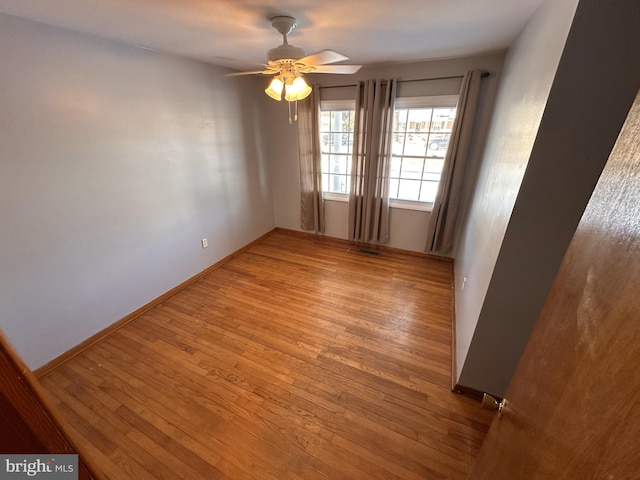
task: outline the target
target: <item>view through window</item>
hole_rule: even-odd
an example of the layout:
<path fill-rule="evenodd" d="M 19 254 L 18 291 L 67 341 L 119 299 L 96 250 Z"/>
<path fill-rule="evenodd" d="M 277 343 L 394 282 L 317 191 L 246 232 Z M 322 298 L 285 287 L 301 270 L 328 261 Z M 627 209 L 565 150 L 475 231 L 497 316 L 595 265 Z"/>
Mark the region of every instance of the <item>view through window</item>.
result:
<path fill-rule="evenodd" d="M 323 191 L 332 193 L 349 194 L 350 182 L 351 160 L 354 132 L 354 110 L 321 111 L 320 138 L 322 157 L 322 179 Z"/>
<path fill-rule="evenodd" d="M 440 178 L 456 112 L 455 101 L 449 101 L 450 106 L 424 106 L 429 104 L 429 97 L 422 97 L 412 102 L 400 102 L 394 111 L 392 147 L 389 186 L 391 199 L 428 203 L 433 203 Z M 354 133 L 354 109 L 342 109 L 340 110 L 325 110 L 321 111 L 320 136 L 322 156 L 322 183 L 324 192 L 336 194 L 349 194 L 350 184 L 351 161 Z"/>
<path fill-rule="evenodd" d="M 451 131 L 455 117 L 456 108 L 403 108 L 395 110 L 390 173 L 390 198 L 405 200 L 433 203 L 435 197 L 451 135 Z"/>

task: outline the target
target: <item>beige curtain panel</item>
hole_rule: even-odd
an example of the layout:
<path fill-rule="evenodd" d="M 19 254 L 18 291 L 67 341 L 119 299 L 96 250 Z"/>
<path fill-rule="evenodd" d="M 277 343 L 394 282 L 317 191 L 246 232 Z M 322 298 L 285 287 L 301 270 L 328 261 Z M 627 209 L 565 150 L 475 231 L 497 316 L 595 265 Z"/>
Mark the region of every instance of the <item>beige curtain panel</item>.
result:
<path fill-rule="evenodd" d="M 350 195 L 349 200 L 349 240 L 370 243 L 374 242 L 383 243 L 389 242 L 389 175 L 394 108 L 397 84 L 397 80 L 368 80 L 359 82 L 356 101 Z"/>
<path fill-rule="evenodd" d="M 448 151 L 445 160 L 441 177 L 428 226 L 425 251 L 430 252 L 444 254 L 451 252 L 453 245 L 460 201 L 465 174 L 467 161 L 479 96 L 481 79 L 484 73 L 479 70 L 467 71 L 463 79 L 459 97 L 456 117 L 453 127 Z"/>
<path fill-rule="evenodd" d="M 318 87 L 314 86 L 311 95 L 305 100 L 300 102 L 298 108 L 298 127 L 301 203 L 301 228 L 305 230 L 312 230 L 316 233 L 325 233 L 324 210 L 324 202 L 322 193 L 321 172 L 321 156 L 319 132 L 320 114 L 320 96 Z"/>

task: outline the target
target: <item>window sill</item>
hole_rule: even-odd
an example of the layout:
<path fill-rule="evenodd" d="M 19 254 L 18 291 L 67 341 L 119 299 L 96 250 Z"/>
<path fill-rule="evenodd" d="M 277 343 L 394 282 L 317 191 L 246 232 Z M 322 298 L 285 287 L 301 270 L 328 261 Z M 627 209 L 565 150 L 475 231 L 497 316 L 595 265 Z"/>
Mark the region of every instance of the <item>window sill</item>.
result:
<path fill-rule="evenodd" d="M 432 203 L 421 202 L 415 201 L 394 199 L 390 199 L 390 207 L 392 208 L 410 210 L 418 211 L 431 212 L 433 205 Z"/>
<path fill-rule="evenodd" d="M 396 209 L 412 210 L 417 211 L 431 212 L 434 204 L 430 203 L 413 201 L 406 200 L 390 199 L 390 207 Z M 325 201 L 332 201 L 345 203 L 349 203 L 349 195 L 336 193 L 323 192 L 323 197 Z"/>
<path fill-rule="evenodd" d="M 323 192 L 323 198 L 324 200 L 341 202 L 346 203 L 350 202 L 349 201 L 349 196 L 350 195 L 337 193 Z"/>

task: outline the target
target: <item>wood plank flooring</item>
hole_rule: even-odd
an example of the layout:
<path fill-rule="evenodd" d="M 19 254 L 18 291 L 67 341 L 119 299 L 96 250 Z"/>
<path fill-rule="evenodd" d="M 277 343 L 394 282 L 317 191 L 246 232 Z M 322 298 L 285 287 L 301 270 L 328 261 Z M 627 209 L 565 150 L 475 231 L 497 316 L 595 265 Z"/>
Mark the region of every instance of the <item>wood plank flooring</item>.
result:
<path fill-rule="evenodd" d="M 474 401 L 450 392 L 451 297 L 452 267 L 448 262 L 385 251 L 379 256 L 368 256 L 347 243 L 277 231 L 239 256 L 39 379 L 107 479 L 387 479 L 465 479 L 493 416 Z"/>

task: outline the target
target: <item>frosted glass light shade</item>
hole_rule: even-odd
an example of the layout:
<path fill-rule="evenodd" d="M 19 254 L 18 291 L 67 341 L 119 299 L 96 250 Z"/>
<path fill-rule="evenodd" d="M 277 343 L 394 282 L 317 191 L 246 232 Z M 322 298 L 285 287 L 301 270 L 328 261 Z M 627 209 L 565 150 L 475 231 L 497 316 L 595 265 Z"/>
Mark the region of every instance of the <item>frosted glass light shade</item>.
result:
<path fill-rule="evenodd" d="M 303 99 L 307 97 L 311 92 L 312 88 L 307 85 L 304 79 L 300 76 L 295 78 L 291 84 L 285 85 L 285 100 L 290 102 Z"/>
<path fill-rule="evenodd" d="M 274 77 L 269 86 L 265 89 L 265 93 L 272 98 L 278 101 L 281 101 L 284 84 L 278 77 Z"/>

